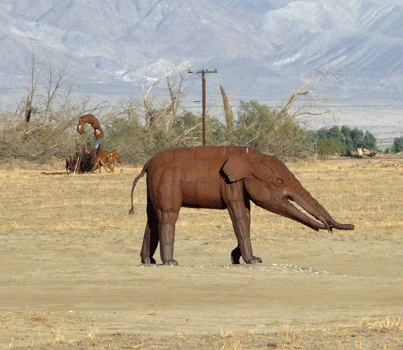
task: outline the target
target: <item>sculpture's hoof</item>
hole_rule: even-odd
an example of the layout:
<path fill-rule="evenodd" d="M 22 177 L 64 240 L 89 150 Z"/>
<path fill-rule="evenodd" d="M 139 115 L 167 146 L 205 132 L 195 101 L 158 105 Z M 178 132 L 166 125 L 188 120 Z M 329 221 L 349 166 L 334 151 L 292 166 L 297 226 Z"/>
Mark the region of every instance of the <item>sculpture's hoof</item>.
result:
<path fill-rule="evenodd" d="M 178 262 L 176 260 L 172 259 L 172 260 L 167 261 L 163 263 L 165 265 L 178 266 Z"/>
<path fill-rule="evenodd" d="M 144 260 L 142 257 L 141 262 L 141 263 L 147 265 L 152 264 L 156 264 L 156 260 L 152 257 L 148 258 L 144 258 Z"/>
<path fill-rule="evenodd" d="M 254 257 L 250 259 L 245 263 L 250 264 L 262 263 L 262 259 L 258 257 Z"/>

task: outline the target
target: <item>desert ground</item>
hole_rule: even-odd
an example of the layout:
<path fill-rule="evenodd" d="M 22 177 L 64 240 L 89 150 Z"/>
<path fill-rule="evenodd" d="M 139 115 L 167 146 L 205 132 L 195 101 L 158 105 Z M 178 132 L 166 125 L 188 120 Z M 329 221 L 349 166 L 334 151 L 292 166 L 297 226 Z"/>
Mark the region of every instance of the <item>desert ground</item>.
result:
<path fill-rule="evenodd" d="M 142 266 L 139 257 L 146 219 L 145 212 L 146 198 L 145 177 L 138 184 L 134 195 L 135 215 L 129 217 L 131 184 L 141 168 L 126 167 L 123 172 L 76 175 L 42 175 L 42 171 L 62 171 L 62 162 L 40 167 L 14 163 L 0 164 L 0 349 L 234 349 L 403 349 L 403 160 L 346 160 L 287 164 L 304 186 L 339 222 L 355 224 L 355 231 L 314 231 L 297 223 L 253 206 L 251 237 L 254 253 L 263 259 L 262 265 L 230 265 L 230 252 L 237 245 L 227 211 L 182 209 L 177 225 L 175 257 L 180 266 L 161 266 L 158 249 L 155 256 L 159 265 Z"/>

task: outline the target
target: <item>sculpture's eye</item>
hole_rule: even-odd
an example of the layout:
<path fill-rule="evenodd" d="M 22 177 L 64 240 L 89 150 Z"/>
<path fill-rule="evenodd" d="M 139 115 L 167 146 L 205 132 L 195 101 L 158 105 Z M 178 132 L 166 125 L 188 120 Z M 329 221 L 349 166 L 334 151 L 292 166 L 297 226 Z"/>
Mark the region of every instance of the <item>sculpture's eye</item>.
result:
<path fill-rule="evenodd" d="M 283 180 L 279 178 L 277 180 L 278 185 L 279 184 L 283 184 Z"/>

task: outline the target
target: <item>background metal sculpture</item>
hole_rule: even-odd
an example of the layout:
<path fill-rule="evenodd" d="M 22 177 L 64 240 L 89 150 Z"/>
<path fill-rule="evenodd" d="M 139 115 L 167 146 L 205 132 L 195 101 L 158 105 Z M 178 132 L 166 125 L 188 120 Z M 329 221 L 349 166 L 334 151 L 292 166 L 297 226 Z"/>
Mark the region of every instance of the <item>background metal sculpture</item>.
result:
<path fill-rule="evenodd" d="M 110 164 L 110 171 L 114 173 L 114 165 L 115 167 L 114 158 L 121 164 L 121 171 L 123 171 L 123 162 L 117 150 L 116 149 L 108 153 L 106 153 L 102 147 L 102 143 L 101 141 L 104 135 L 103 131 L 97 118 L 91 114 L 87 114 L 80 117 L 77 127 L 77 132 L 81 135 L 85 133 L 84 125 L 89 123 L 94 130 L 94 135 L 96 140 L 94 144 L 94 148 L 88 152 L 83 148 L 81 152 L 77 151 L 75 155 L 66 159 L 66 169 L 67 173 L 77 173 L 92 172 L 103 167 L 108 171 L 106 164 Z"/>
<path fill-rule="evenodd" d="M 170 149 L 157 155 L 145 164 L 140 174 L 134 179 L 131 196 L 132 206 L 129 213 L 133 213 L 133 192 L 138 180 L 147 173 L 147 221 L 141 253 L 141 262 L 147 264 L 156 262 L 153 256 L 160 241 L 161 259 L 164 265 L 178 265 L 173 256 L 175 226 L 181 207 L 227 209 L 231 218 L 238 245 L 231 253 L 232 262 L 238 264 L 241 256 L 247 264 L 263 262 L 260 258 L 253 255 L 250 237 L 250 226 L 251 220 L 250 201 L 267 210 L 299 222 L 315 230 L 326 229 L 353 230 L 355 225 L 338 223 L 330 215 L 310 194 L 280 160 L 250 148 L 238 147 L 204 147 Z M 317 221 L 305 214 L 290 203 L 292 200 L 314 217 Z"/>

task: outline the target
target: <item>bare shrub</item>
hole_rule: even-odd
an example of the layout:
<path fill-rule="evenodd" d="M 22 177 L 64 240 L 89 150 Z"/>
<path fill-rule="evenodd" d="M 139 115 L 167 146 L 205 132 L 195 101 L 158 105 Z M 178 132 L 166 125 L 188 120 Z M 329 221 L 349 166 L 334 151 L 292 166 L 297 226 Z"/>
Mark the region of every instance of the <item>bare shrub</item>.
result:
<path fill-rule="evenodd" d="M 25 160 L 34 161 L 41 163 L 47 162 L 52 157 L 63 158 L 74 152 L 76 146 L 71 134 L 72 126 L 76 123 L 75 118 L 59 115 L 55 115 L 52 123 L 42 118 L 32 121 L 25 127 L 23 118 L 20 118 L 20 122 L 15 122 L 16 116 L 14 115 L 12 119 L 7 121 L 0 130 L 0 136 L 1 140 L 0 147 L 0 157 L 4 160 L 21 158 Z"/>

